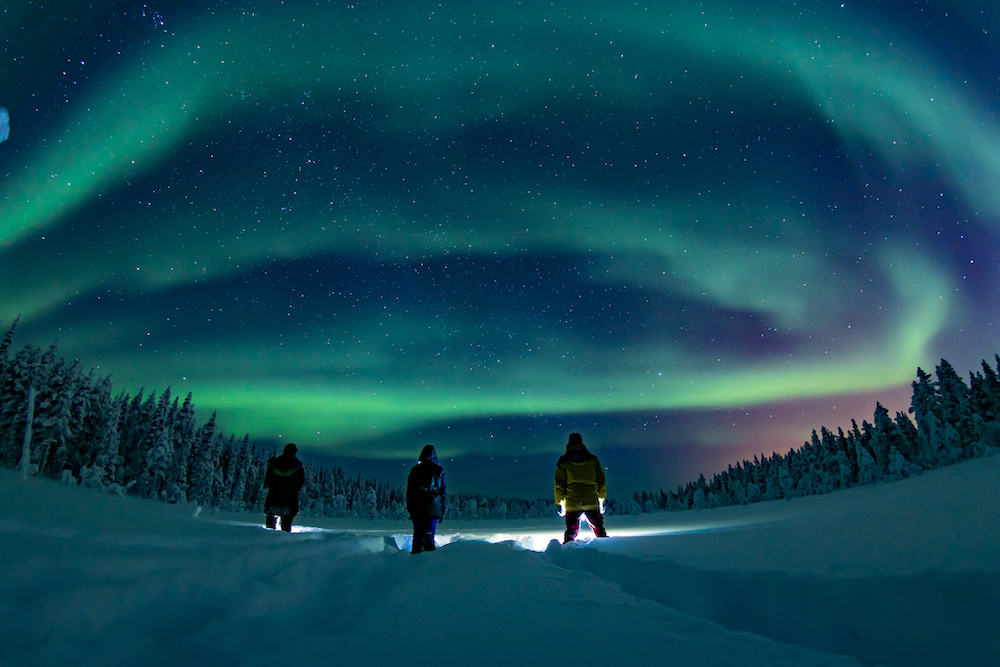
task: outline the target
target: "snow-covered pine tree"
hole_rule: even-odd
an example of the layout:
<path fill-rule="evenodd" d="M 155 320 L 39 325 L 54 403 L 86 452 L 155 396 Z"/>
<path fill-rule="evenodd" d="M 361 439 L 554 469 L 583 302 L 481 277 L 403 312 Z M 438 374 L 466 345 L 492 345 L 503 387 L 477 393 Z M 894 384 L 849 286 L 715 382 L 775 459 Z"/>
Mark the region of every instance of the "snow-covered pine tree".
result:
<path fill-rule="evenodd" d="M 917 380 L 912 382 L 911 404 L 909 410 L 912 415 L 917 428 L 920 439 L 918 462 L 926 469 L 937 467 L 940 458 L 938 453 L 943 439 L 943 428 L 937 416 L 939 399 L 936 387 L 929 374 L 917 367 Z M 937 437 L 936 433 L 941 433 L 941 437 Z"/>
<path fill-rule="evenodd" d="M 60 394 L 57 428 L 57 443 L 49 468 L 58 477 L 67 469 L 71 477 L 76 480 L 84 458 L 92 446 L 92 435 L 84 432 L 85 421 L 88 415 L 90 399 L 90 384 L 93 380 L 93 373 L 88 377 L 83 377 L 81 361 L 76 360 L 67 373 L 64 388 Z"/>
<path fill-rule="evenodd" d="M 975 445 L 973 454 L 976 456 L 985 456 L 994 455 L 1000 453 L 1000 421 L 996 420 L 987 420 L 978 414 L 974 416 L 977 426 L 978 440 Z"/>
<path fill-rule="evenodd" d="M 119 421 L 126 397 L 122 394 L 114 398 L 111 397 L 110 375 L 98 384 L 92 404 L 91 411 L 99 416 L 99 426 L 96 433 L 94 458 L 91 466 L 84 468 L 81 473 L 81 481 L 84 486 L 103 490 L 108 485 L 121 483 L 121 458 L 118 453 L 119 439 Z"/>
<path fill-rule="evenodd" d="M 71 474 L 75 478 L 79 480 L 83 468 L 92 465 L 95 456 L 102 417 L 98 409 L 99 400 L 98 395 L 104 380 L 96 380 L 94 371 L 92 368 L 86 377 L 82 378 L 76 399 L 78 405 L 74 407 L 74 412 L 80 415 L 81 419 L 75 431 L 72 449 L 66 453 L 66 458 L 62 459 L 63 453 L 56 451 L 60 466 Z"/>
<path fill-rule="evenodd" d="M 854 440 L 855 449 L 858 468 L 858 484 L 866 485 L 877 483 L 875 482 L 883 477 L 878 471 L 877 463 L 865 444 L 864 444 L 860 438 Z"/>
<path fill-rule="evenodd" d="M 981 360 L 982 373 L 970 373 L 970 399 L 974 413 L 980 414 L 984 420 L 995 420 L 1000 412 L 1000 377 L 997 373 L 986 361 Z"/>
<path fill-rule="evenodd" d="M 32 463 L 32 444 L 33 438 L 32 429 L 34 421 L 36 394 L 34 387 L 29 387 L 27 395 L 25 409 L 25 425 L 21 455 L 17 467 L 22 479 L 26 479 L 29 475 L 33 474 Z"/>
<path fill-rule="evenodd" d="M 217 429 L 216 423 L 217 413 L 213 412 L 211 419 L 196 432 L 195 442 L 190 459 L 190 465 L 188 473 L 189 487 L 187 495 L 188 500 L 201 504 L 212 504 L 214 500 L 213 489 L 218 463 L 217 454 L 215 450 Z"/>
<path fill-rule="evenodd" d="M 42 354 L 38 348 L 28 345 L 18 352 L 8 367 L 0 394 L 0 465 L 11 467 L 22 458 L 23 437 L 26 425 L 26 407 L 29 388 L 33 387 L 41 365 Z"/>
<path fill-rule="evenodd" d="M 836 450 L 835 455 L 837 488 L 847 488 L 856 484 L 858 478 L 857 471 L 856 449 L 853 444 L 844 433 L 842 429 L 838 427 L 838 434 L 836 438 Z"/>
<path fill-rule="evenodd" d="M 32 474 L 43 472 L 49 449 L 53 446 L 52 421 L 52 414 L 53 393 L 50 387 L 50 382 L 54 373 L 56 356 L 56 345 L 52 344 L 42 355 L 32 374 L 31 386 L 35 388 L 34 418 L 31 423 L 32 431 L 32 436 L 29 443 L 25 443 L 31 448 L 29 460 L 33 461 Z"/>
<path fill-rule="evenodd" d="M 874 482 L 878 482 L 884 480 L 886 475 L 886 468 L 888 461 L 888 456 L 878 456 L 873 447 L 876 442 L 876 431 L 874 426 L 866 420 L 862 422 L 862 435 L 860 440 L 874 461 L 871 471 L 874 477 Z"/>
<path fill-rule="evenodd" d="M 920 451 L 921 447 L 920 436 L 916 426 L 907 413 L 901 412 L 897 412 L 895 419 L 896 428 L 901 437 L 900 441 L 896 445 L 904 458 L 914 466 L 918 466 L 917 462 L 920 456 Z"/>
<path fill-rule="evenodd" d="M 247 511 L 262 510 L 264 498 L 262 491 L 262 485 L 266 471 L 267 459 L 254 442 L 250 447 L 250 453 L 246 465 L 246 488 L 243 500 Z"/>
<path fill-rule="evenodd" d="M 36 403 L 35 442 L 36 453 L 34 457 L 38 462 L 40 473 L 49 471 L 50 457 L 55 448 L 65 443 L 66 437 L 71 436 L 69 424 L 71 420 L 72 380 L 64 359 L 56 357 L 56 347 L 54 343 L 45 357 L 52 357 L 52 363 L 46 365 L 44 374 L 40 381 Z"/>
<path fill-rule="evenodd" d="M 888 467 L 893 458 L 890 452 L 894 450 L 906 459 L 906 454 L 916 455 L 920 448 L 919 438 L 917 432 L 907 417 L 901 413 L 897 414 L 897 420 L 890 419 L 888 412 L 881 404 L 877 403 L 872 427 L 870 445 L 872 453 L 880 470 L 884 471 L 888 475 Z"/>
<path fill-rule="evenodd" d="M 777 480 L 780 491 L 780 496 L 789 500 L 798 496 L 795 480 L 790 473 L 790 468 L 788 462 L 790 456 L 777 466 Z"/>
<path fill-rule="evenodd" d="M 152 422 L 147 431 L 146 439 L 140 447 L 144 465 L 137 487 L 138 493 L 144 497 L 158 499 L 166 488 L 170 474 L 170 466 L 173 459 L 171 425 L 169 417 L 171 409 L 171 391 L 169 387 L 161 395 L 152 417 Z"/>
<path fill-rule="evenodd" d="M 941 452 L 941 465 L 950 465 L 958 462 L 967 456 L 967 447 L 971 447 L 971 443 L 967 443 L 960 431 L 955 425 L 949 422 L 943 422 L 944 436 Z"/>
<path fill-rule="evenodd" d="M 12 344 L 15 331 L 19 321 L 19 315 L 11 325 L 3 339 L 0 343 L 0 388 L 2 388 L 6 374 L 10 361 L 8 357 L 8 353 Z M 3 397 L 0 393 L 0 403 L 2 403 Z"/>
<path fill-rule="evenodd" d="M 921 470 L 920 467 L 907 461 L 894 446 L 890 451 L 889 456 L 889 462 L 887 468 L 886 479 L 891 480 L 898 480 L 918 474 Z"/>
<path fill-rule="evenodd" d="M 935 413 L 931 413 L 924 416 L 923 423 L 918 429 L 921 445 L 919 462 L 927 469 L 935 468 L 945 464 L 949 457 L 945 426 Z"/>
<path fill-rule="evenodd" d="M 780 459 L 780 455 L 775 453 L 770 457 L 765 457 L 762 453 L 761 463 L 764 475 L 764 485 L 762 488 L 762 499 L 766 501 L 776 500 L 781 497 L 781 493 L 777 459 Z"/>
<path fill-rule="evenodd" d="M 155 418 L 157 403 L 155 392 L 152 392 L 143 400 L 143 388 L 139 393 L 126 405 L 119 431 L 120 439 L 119 451 L 123 461 L 123 483 L 127 486 L 138 481 L 145 471 L 146 465 L 145 454 L 147 449 L 154 441 L 150 435 Z"/>
<path fill-rule="evenodd" d="M 11 347 L 15 331 L 19 322 L 20 316 L 18 316 L 12 323 L 2 341 L 0 341 L 0 372 L 5 371 L 8 352 Z"/>
<path fill-rule="evenodd" d="M 244 500 L 248 475 L 248 465 L 251 460 L 249 433 L 237 445 L 228 473 L 225 487 L 228 492 L 228 503 L 231 511 L 240 512 L 245 511 Z"/>
<path fill-rule="evenodd" d="M 167 484 L 170 489 L 169 494 L 178 502 L 184 502 L 187 498 L 189 483 L 188 477 L 191 454 L 196 442 L 197 427 L 191 393 L 189 392 L 180 408 L 172 416 L 171 438 L 172 442 L 172 459 L 170 463 Z"/>
<path fill-rule="evenodd" d="M 940 410 L 939 417 L 943 423 L 952 425 L 958 436 L 958 460 L 970 457 L 972 447 L 977 438 L 973 415 L 972 403 L 968 387 L 949 362 L 943 359 L 940 365 L 936 367 L 937 387 L 940 398 L 938 406 Z"/>

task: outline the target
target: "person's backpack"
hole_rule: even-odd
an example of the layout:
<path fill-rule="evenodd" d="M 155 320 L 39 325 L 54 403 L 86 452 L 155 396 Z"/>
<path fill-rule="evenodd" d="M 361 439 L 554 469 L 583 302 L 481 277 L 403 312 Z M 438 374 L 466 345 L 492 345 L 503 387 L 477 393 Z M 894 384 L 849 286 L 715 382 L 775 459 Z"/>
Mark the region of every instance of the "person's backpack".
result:
<path fill-rule="evenodd" d="M 425 495 L 428 500 L 430 500 L 442 494 L 441 487 L 441 471 L 437 470 L 432 472 L 426 484 L 422 485 L 419 489 Z"/>
<path fill-rule="evenodd" d="M 441 468 L 428 465 L 426 470 L 420 470 L 421 477 L 414 486 L 413 510 L 420 514 L 428 514 L 433 516 L 435 513 L 443 511 L 443 501 L 444 491 L 442 481 L 443 472 Z M 417 469 L 425 467 L 420 465 Z"/>

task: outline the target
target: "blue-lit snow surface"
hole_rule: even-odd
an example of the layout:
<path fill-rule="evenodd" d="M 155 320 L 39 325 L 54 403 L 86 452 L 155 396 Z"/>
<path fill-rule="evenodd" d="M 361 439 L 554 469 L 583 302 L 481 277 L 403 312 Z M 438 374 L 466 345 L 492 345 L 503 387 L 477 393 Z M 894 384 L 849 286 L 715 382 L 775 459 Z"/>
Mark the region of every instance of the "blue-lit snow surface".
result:
<path fill-rule="evenodd" d="M 606 518 L 612 538 L 559 546 L 560 521 L 447 522 L 441 527 L 438 551 L 414 556 L 406 552 L 409 524 L 304 520 L 292 535 L 263 530 L 257 516 L 196 513 L 194 508 L 114 497 L 0 471 L 0 623 L 5 629 L 0 665 L 356 664 L 515 665 L 562 664 L 575 651 L 597 665 L 903 665 L 1000 665 L 1000 643 L 995 627 L 1000 608 L 1000 457 L 964 463 L 910 480 L 815 497 L 707 511 Z"/>

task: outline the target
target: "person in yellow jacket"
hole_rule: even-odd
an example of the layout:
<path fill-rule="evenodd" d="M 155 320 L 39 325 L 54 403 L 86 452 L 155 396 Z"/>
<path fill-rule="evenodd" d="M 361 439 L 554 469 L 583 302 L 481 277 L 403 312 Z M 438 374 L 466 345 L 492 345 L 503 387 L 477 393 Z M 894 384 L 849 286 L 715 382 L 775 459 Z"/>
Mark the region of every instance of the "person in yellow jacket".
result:
<path fill-rule="evenodd" d="M 596 537 L 607 537 L 602 514 L 602 505 L 606 495 L 606 484 L 604 470 L 597 457 L 587 450 L 579 433 L 571 433 L 566 448 L 566 453 L 559 459 L 555 474 L 555 501 L 565 516 L 566 529 L 563 544 L 573 541 L 579 533 L 581 516 L 585 515 Z"/>

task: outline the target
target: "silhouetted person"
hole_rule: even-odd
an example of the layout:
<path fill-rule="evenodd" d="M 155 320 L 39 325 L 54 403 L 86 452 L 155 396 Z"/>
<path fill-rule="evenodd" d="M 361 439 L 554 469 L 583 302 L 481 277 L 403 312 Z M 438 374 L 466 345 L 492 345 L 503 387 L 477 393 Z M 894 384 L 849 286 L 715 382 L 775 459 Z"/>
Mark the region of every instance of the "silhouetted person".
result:
<path fill-rule="evenodd" d="M 265 500 L 265 512 L 267 516 L 267 528 L 275 529 L 279 516 L 282 531 L 291 532 L 292 522 L 299 510 L 299 493 L 305 481 L 303 466 L 296 456 L 297 446 L 291 443 L 285 446 L 282 455 L 270 458 L 263 486 L 269 490 Z"/>
<path fill-rule="evenodd" d="M 434 539 L 437 526 L 442 519 L 446 508 L 446 483 L 443 468 L 438 464 L 436 452 L 432 445 L 426 445 L 420 454 L 418 463 L 411 471 L 408 477 L 406 506 L 413 524 L 412 554 L 416 554 L 422 551 L 433 551 L 435 547 Z"/>
<path fill-rule="evenodd" d="M 601 501 L 606 498 L 605 473 L 598 459 L 585 448 L 580 433 L 571 433 L 566 448 L 566 453 L 559 459 L 555 474 L 555 501 L 565 513 L 566 530 L 564 536 L 564 544 L 573 541 L 579 533 L 581 516 L 586 515 L 588 521 L 597 537 L 607 537 L 601 511 Z"/>

